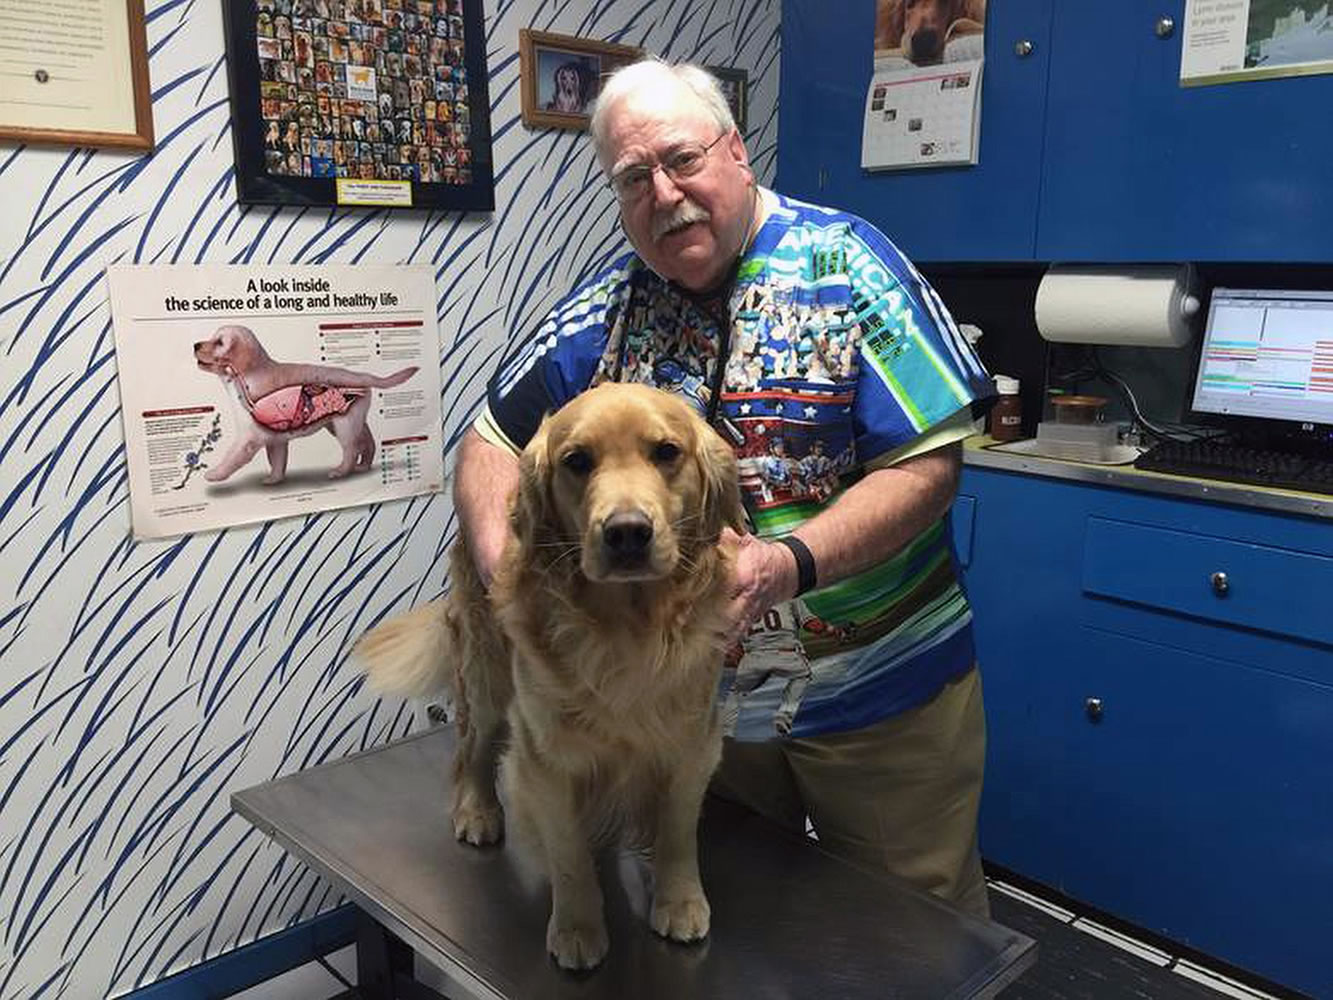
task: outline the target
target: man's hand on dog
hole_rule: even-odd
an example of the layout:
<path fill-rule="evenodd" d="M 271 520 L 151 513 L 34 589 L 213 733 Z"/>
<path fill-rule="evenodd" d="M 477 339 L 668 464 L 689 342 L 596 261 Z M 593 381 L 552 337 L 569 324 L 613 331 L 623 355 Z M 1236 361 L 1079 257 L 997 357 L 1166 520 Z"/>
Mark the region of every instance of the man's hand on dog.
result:
<path fill-rule="evenodd" d="M 795 597 L 799 579 L 794 555 L 785 546 L 763 541 L 752 535 L 739 535 L 728 528 L 723 531 L 720 542 L 732 555 L 734 562 L 732 596 L 727 615 L 728 629 L 724 637 L 727 646 L 737 642 L 749 631 L 751 625 L 771 607 Z"/>

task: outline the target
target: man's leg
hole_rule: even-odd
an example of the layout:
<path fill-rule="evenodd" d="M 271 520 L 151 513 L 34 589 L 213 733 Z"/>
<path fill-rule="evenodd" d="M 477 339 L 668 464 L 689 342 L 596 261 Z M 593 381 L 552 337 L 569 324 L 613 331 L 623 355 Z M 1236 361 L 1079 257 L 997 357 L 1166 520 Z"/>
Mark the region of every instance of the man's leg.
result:
<path fill-rule="evenodd" d="M 728 738 L 724 740 L 722 762 L 713 777 L 709 791 L 720 797 L 740 804 L 793 831 L 804 834 L 806 811 L 790 767 L 777 740 L 757 742 L 743 742 Z"/>
<path fill-rule="evenodd" d="M 786 741 L 782 745 L 822 845 L 834 853 L 867 866 L 885 869 L 980 916 L 989 914 L 986 889 L 977 846 L 977 818 L 984 770 L 985 724 L 979 672 L 975 669 L 947 686 L 928 704 L 860 730 Z"/>

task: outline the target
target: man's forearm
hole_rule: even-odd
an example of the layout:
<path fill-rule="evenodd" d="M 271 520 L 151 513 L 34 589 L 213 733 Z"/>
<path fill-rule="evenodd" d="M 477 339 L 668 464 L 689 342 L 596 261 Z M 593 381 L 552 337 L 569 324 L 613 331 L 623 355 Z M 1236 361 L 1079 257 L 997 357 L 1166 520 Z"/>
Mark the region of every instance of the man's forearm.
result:
<path fill-rule="evenodd" d="M 946 512 L 956 492 L 961 459 L 961 445 L 951 444 L 870 473 L 844 492 L 832 506 L 798 528 L 795 533 L 809 548 L 814 556 L 820 587 L 868 569 L 896 553 Z"/>
<path fill-rule="evenodd" d="M 518 460 L 512 454 L 486 441 L 470 427 L 460 443 L 459 454 L 454 473 L 453 499 L 464 539 L 485 585 L 489 584 L 511 530 L 508 521 L 509 502 L 517 488 L 519 477 Z"/>

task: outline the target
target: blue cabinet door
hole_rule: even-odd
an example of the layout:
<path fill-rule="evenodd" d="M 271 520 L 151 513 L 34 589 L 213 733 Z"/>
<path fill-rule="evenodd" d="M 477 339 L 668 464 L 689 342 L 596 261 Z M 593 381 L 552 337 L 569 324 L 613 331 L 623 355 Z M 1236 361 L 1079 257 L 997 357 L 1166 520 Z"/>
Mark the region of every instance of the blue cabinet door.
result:
<path fill-rule="evenodd" d="M 1329 108 L 1333 106 L 1333 75 L 1324 75 L 1185 88 L 1178 85 L 1184 0 L 1119 0 L 1115 4 L 1057 3 L 1052 26 L 1050 79 L 1036 255 L 1039 259 L 1097 261 L 1188 260 L 1323 261 L 1333 252 L 1333 186 L 1329 182 L 1329 165 L 1333 160 L 1333 128 L 1329 128 Z M 1178 28 L 1169 38 L 1158 38 L 1154 28 L 1163 13 L 1174 17 Z"/>
<path fill-rule="evenodd" d="M 1030 260 L 1034 255 L 1052 0 L 1008 0 L 990 5 L 987 24 L 979 160 L 977 166 L 876 172 L 860 169 L 863 113 L 873 68 L 874 2 L 833 3 L 828 0 L 783 0 L 777 189 L 798 198 L 854 212 L 875 224 L 916 261 Z M 1023 39 L 1033 43 L 1031 55 L 1017 57 L 1013 46 Z"/>
<path fill-rule="evenodd" d="M 960 487 L 957 522 L 971 510 L 970 561 L 964 573 L 984 685 L 988 730 L 987 771 L 980 826 L 982 856 L 1124 919 L 1314 996 L 1333 997 L 1333 968 L 1324 957 L 1333 929 L 1333 822 L 1333 681 L 1325 614 L 1317 600 L 1333 548 L 1324 522 L 965 466 Z M 1219 597 L 1209 583 L 1214 569 L 1226 570 L 1236 588 Z"/>
<path fill-rule="evenodd" d="M 955 525 L 970 508 L 973 521 L 964 586 L 974 611 L 973 625 L 984 692 L 988 734 L 985 784 L 980 817 L 980 846 L 984 858 L 1052 886 L 1062 888 L 1066 874 L 1077 862 L 1075 831 L 1061 805 L 1069 800 L 1074 779 L 1066 752 L 1069 727 L 1077 721 L 1067 710 L 1077 694 L 1065 666 L 1076 630 L 1078 593 L 1070 585 L 1080 556 L 1081 511 L 1060 502 L 1063 490 L 1040 492 L 1027 477 L 965 469 L 955 510 Z"/>
<path fill-rule="evenodd" d="M 1333 688 L 1129 637 L 1084 628 L 1080 656 L 1066 665 L 1081 687 L 1066 713 L 1077 720 L 1066 752 L 1081 774 L 1064 806 L 1074 827 L 1079 861 L 1066 875 L 1066 891 L 1135 923 L 1315 996 L 1333 996 L 1333 969 L 1326 956 L 1333 925 L 1333 789 L 1328 765 L 1333 758 Z M 1084 717 L 1084 699 L 1101 699 L 1100 722 Z"/>

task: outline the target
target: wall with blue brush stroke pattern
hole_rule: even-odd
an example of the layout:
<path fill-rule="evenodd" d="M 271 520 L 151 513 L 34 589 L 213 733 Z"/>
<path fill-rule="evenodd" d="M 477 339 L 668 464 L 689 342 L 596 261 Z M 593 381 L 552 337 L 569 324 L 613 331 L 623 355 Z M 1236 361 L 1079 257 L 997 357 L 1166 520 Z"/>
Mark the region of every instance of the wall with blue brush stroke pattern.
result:
<path fill-rule="evenodd" d="M 626 247 L 585 133 L 526 130 L 520 123 L 518 29 L 531 27 L 643 46 L 671 57 L 744 67 L 751 77 L 749 146 L 760 178 L 771 182 L 776 153 L 780 0 L 486 0 L 486 26 L 498 201 L 494 214 L 238 208 L 234 196 L 220 6 L 216 0 L 149 0 L 147 13 L 157 150 L 154 156 L 0 145 L 0 872 L 0 998 L 97 998 L 125 992 L 333 906 L 338 895 L 228 810 L 229 792 L 400 736 L 421 723 L 412 706 L 370 698 L 347 657 L 354 638 L 381 617 L 439 594 L 455 520 L 446 495 L 137 545 L 129 537 L 128 490 L 104 267 L 113 262 L 431 263 L 436 269 L 445 437 L 451 447 L 477 409 L 487 375 L 565 289 Z"/>

